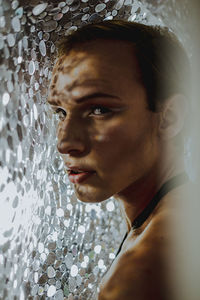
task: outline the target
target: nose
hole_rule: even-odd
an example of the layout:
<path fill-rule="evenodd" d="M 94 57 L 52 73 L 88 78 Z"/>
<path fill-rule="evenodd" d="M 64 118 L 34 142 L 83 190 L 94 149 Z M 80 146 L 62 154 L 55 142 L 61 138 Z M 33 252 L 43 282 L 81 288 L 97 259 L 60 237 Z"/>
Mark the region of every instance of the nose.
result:
<path fill-rule="evenodd" d="M 75 155 L 79 155 L 85 152 L 86 148 L 87 141 L 86 140 L 86 135 L 85 135 L 83 126 L 77 119 L 75 120 L 71 119 L 67 119 L 60 125 L 59 125 L 57 133 L 58 139 L 57 148 L 60 153 L 65 154 Z"/>

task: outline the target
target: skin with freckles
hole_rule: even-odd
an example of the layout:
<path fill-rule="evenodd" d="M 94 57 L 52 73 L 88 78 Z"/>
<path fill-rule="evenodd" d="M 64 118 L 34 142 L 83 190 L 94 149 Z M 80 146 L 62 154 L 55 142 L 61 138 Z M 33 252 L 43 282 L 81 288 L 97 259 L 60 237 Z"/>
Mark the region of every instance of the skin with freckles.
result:
<path fill-rule="evenodd" d="M 183 170 L 183 158 L 172 143 L 174 132 L 179 131 L 179 119 L 173 111 L 174 103 L 180 100 L 177 97 L 169 101 L 164 111 L 153 112 L 148 109 L 147 95 L 140 78 L 140 71 L 132 44 L 122 41 L 97 40 L 89 42 L 72 50 L 66 55 L 59 57 L 54 67 L 48 100 L 53 110 L 58 114 L 60 119 L 57 130 L 58 142 L 58 149 L 62 156 L 65 163 L 72 166 L 81 166 L 96 172 L 82 182 L 74 184 L 74 189 L 77 196 L 82 202 L 101 202 L 113 196 L 120 202 L 129 226 L 135 218 L 144 208 L 165 181 Z M 124 299 L 163 299 L 162 294 L 166 288 L 162 280 L 163 260 L 166 255 L 165 247 L 169 240 L 169 233 L 166 229 L 166 225 L 169 220 L 170 207 L 166 207 L 174 193 L 170 192 L 169 201 L 164 201 L 155 214 L 136 232 L 130 232 L 121 252 L 102 282 L 99 299 L 119 300 Z"/>

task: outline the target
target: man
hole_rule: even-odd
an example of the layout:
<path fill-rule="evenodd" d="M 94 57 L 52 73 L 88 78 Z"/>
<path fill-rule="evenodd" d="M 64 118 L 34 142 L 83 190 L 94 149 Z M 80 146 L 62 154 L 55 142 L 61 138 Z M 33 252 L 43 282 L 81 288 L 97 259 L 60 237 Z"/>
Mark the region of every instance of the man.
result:
<path fill-rule="evenodd" d="M 58 149 L 62 156 L 67 168 L 70 180 L 73 184 L 77 197 L 84 202 L 100 202 L 112 196 L 120 202 L 124 211 L 128 227 L 127 235 L 120 252 L 102 281 L 98 300 L 147 299 L 171 299 L 171 284 L 168 275 L 172 271 L 167 268 L 173 242 L 173 233 L 170 225 L 177 210 L 181 192 L 187 184 L 187 177 L 184 172 L 183 151 L 183 136 L 184 122 L 187 109 L 187 91 L 189 64 L 186 54 L 174 36 L 165 29 L 124 21 L 113 20 L 85 26 L 63 40 L 59 46 L 59 57 L 54 67 L 48 102 L 60 119 L 58 127 Z"/>

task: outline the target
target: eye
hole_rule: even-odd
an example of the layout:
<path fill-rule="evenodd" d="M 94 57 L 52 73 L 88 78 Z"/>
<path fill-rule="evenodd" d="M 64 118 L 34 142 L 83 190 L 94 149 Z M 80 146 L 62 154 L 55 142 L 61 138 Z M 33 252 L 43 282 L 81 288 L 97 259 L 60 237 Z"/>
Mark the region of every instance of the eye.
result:
<path fill-rule="evenodd" d="M 54 113 L 58 118 L 59 120 L 63 121 L 64 120 L 66 116 L 66 112 L 62 109 L 61 108 L 57 108 L 54 112 Z"/>
<path fill-rule="evenodd" d="M 93 106 L 91 109 L 91 113 L 90 114 L 99 116 L 107 114 L 112 112 L 109 108 L 99 105 L 95 105 L 97 106 Z"/>

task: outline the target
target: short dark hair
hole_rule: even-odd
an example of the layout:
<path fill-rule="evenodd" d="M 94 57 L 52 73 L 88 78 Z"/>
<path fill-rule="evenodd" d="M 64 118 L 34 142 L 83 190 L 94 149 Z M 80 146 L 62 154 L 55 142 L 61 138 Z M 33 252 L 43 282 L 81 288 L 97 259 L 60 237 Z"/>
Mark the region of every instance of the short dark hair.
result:
<path fill-rule="evenodd" d="M 68 53 L 72 49 L 77 48 L 87 42 L 102 39 L 127 41 L 132 43 L 134 47 L 134 53 L 138 61 L 141 72 L 141 79 L 147 93 L 148 105 L 150 110 L 155 111 L 158 109 L 159 104 L 161 104 L 168 98 L 174 94 L 180 93 L 184 95 L 188 98 L 188 94 L 190 83 L 190 64 L 189 59 L 183 47 L 174 34 L 165 27 L 155 26 L 151 26 L 123 20 L 109 20 L 96 23 L 88 24 L 80 28 L 69 35 L 64 37 L 58 44 L 58 57 Z"/>

